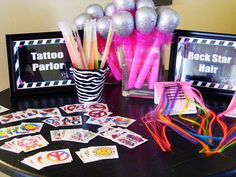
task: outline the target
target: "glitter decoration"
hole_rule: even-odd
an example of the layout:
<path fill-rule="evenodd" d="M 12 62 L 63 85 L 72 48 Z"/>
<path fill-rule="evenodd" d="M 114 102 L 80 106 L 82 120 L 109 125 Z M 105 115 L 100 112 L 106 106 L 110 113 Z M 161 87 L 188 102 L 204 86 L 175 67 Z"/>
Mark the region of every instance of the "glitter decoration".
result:
<path fill-rule="evenodd" d="M 172 8 L 162 6 L 157 9 L 158 18 L 157 16 L 157 28 L 162 32 L 168 33 L 172 33 L 175 30 L 179 23 L 179 17 L 175 10 L 171 9 Z"/>
<path fill-rule="evenodd" d="M 155 10 L 155 9 L 148 7 L 142 7 L 136 11 L 135 19 L 136 25 L 137 30 L 143 33 L 149 33 L 155 28 L 157 21 L 157 14 Z"/>
<path fill-rule="evenodd" d="M 93 18 L 98 19 L 104 16 L 104 12 L 102 7 L 98 4 L 92 4 L 88 6 L 86 10 L 87 14 L 90 14 Z"/>
<path fill-rule="evenodd" d="M 86 13 L 83 13 L 81 14 L 75 18 L 74 22 L 79 30 L 83 30 L 84 28 L 84 24 L 88 21 L 92 20 L 92 16 Z"/>
<path fill-rule="evenodd" d="M 135 0 L 114 0 L 114 4 L 117 10 L 124 10 L 131 11 L 135 9 Z"/>
<path fill-rule="evenodd" d="M 155 4 L 154 4 L 153 0 L 137 0 L 136 3 L 136 9 L 143 8 L 141 7 L 146 7 L 155 8 Z"/>
<path fill-rule="evenodd" d="M 115 32 L 118 36 L 122 37 L 126 37 L 128 36 L 133 32 L 134 28 L 134 20 L 132 14 L 126 11 L 121 11 L 117 13 L 112 17 L 112 24 Z"/>
<path fill-rule="evenodd" d="M 111 3 L 107 4 L 104 10 L 106 16 L 111 17 L 113 17 L 111 16 L 115 13 L 116 9 L 114 3 Z"/>

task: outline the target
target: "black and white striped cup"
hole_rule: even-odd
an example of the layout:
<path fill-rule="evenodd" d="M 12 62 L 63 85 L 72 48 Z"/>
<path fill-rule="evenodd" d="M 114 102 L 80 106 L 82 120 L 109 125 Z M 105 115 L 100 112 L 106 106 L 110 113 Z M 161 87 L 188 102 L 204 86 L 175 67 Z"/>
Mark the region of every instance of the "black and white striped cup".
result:
<path fill-rule="evenodd" d="M 80 103 L 86 103 L 101 102 L 102 100 L 102 96 L 104 88 L 104 84 L 108 75 L 109 75 L 110 70 L 109 67 L 106 66 L 106 67 L 102 69 L 92 70 L 81 70 L 73 68 L 71 68 L 73 75 L 77 93 L 78 97 Z"/>

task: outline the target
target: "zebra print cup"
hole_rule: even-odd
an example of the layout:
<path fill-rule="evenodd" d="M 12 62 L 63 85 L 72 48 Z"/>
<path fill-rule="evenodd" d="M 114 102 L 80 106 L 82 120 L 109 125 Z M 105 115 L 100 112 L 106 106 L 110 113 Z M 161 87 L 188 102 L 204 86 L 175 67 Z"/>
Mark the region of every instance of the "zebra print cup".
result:
<path fill-rule="evenodd" d="M 102 101 L 102 97 L 104 86 L 104 84 L 108 75 L 109 75 L 110 70 L 109 67 L 106 67 L 102 69 L 92 70 L 80 70 L 73 68 L 72 69 L 73 75 L 79 102 L 84 103 L 100 102 Z"/>

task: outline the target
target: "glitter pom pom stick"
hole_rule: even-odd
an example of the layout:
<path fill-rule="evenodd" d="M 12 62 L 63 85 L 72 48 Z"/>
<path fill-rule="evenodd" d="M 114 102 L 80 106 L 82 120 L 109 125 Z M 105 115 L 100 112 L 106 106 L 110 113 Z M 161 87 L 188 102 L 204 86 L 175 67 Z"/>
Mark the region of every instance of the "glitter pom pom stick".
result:
<path fill-rule="evenodd" d="M 98 19 L 97 23 L 98 41 L 97 40 L 100 54 L 103 54 L 105 50 L 106 42 L 110 28 L 111 22 L 112 24 L 111 18 L 105 16 L 99 19 Z M 113 40 L 111 43 L 111 44 L 106 61 L 111 70 L 112 75 L 114 76 L 117 81 L 120 81 L 122 78 L 121 70 L 121 66 L 120 66 L 117 58 L 116 53 L 114 42 Z"/>
<path fill-rule="evenodd" d="M 134 27 L 134 19 L 132 15 L 132 14 L 127 11 L 120 11 L 116 13 L 115 13 L 112 18 L 112 25 L 115 33 L 114 38 L 114 40 L 117 45 L 117 47 L 124 46 L 124 52 L 126 60 L 126 62 L 128 66 L 128 71 L 130 71 L 131 66 L 134 53 L 135 40 Z"/>
<path fill-rule="evenodd" d="M 132 62 L 131 69 L 129 73 L 128 86 L 128 88 L 133 88 L 135 83 L 136 78 L 139 71 L 139 69 L 142 64 L 143 60 L 145 60 L 147 55 L 145 53 L 149 53 L 151 46 L 152 48 L 151 44 L 153 43 L 155 34 L 153 32 L 156 25 L 157 19 L 157 14 L 155 9 L 150 7 L 142 7 L 144 8 L 140 8 L 136 11 L 135 18 L 136 28 L 135 32 L 136 44 L 135 42 L 134 56 Z"/>
<path fill-rule="evenodd" d="M 153 43 L 152 50 L 150 50 L 150 53 L 145 60 L 145 62 L 135 83 L 135 88 L 139 89 L 140 88 L 141 88 L 143 84 L 145 79 L 148 75 L 149 71 L 152 66 L 157 67 L 157 69 L 152 68 L 151 72 L 151 76 L 149 79 L 149 89 L 153 89 L 154 84 L 157 80 L 158 76 L 158 73 L 159 63 L 153 61 L 156 61 L 153 59 L 157 59 L 160 60 L 160 51 L 156 52 L 155 50 L 158 48 L 165 46 L 167 44 L 169 44 L 172 38 L 172 32 L 175 30 L 179 23 L 179 18 L 176 12 L 172 9 L 168 7 L 161 7 L 157 9 L 158 16 L 157 17 L 156 32 L 156 36 L 157 40 Z"/>

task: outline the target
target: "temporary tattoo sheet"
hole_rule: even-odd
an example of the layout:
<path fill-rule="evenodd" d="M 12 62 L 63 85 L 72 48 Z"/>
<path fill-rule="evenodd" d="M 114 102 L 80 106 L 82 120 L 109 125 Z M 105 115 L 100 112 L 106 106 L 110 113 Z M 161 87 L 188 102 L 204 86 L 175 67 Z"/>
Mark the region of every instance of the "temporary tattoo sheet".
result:
<path fill-rule="evenodd" d="M 80 159 L 81 159 L 83 163 L 88 163 L 97 161 L 101 160 L 110 159 L 115 159 L 119 158 L 118 151 L 116 146 L 94 146 L 87 148 L 83 148 L 76 152 L 76 153 Z"/>
<path fill-rule="evenodd" d="M 29 166 L 38 170 L 40 170 L 40 169 L 54 165 L 58 165 L 72 162 L 73 160 L 69 149 L 59 149 L 61 150 L 56 150 L 50 151 L 40 152 L 34 155 L 28 157 L 22 160 L 21 162 Z"/>

